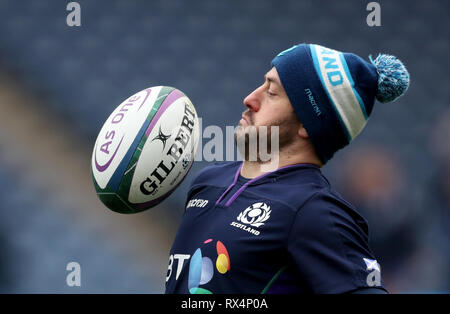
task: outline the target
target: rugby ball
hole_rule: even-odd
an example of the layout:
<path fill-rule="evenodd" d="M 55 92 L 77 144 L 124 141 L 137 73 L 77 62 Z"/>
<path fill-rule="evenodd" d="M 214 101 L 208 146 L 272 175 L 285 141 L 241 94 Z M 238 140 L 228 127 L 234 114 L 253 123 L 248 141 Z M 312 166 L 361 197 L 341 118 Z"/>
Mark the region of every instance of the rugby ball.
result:
<path fill-rule="evenodd" d="M 116 212 L 123 213 L 134 213 L 146 210 L 157 205 L 171 194 L 187 175 L 193 163 L 199 140 L 199 120 L 193 104 L 185 94 L 176 88 L 165 86 L 149 87 L 137 93 L 128 98 L 117 107 L 108 118 L 101 129 L 95 143 L 91 163 L 91 171 L 96 193 L 105 206 Z"/>

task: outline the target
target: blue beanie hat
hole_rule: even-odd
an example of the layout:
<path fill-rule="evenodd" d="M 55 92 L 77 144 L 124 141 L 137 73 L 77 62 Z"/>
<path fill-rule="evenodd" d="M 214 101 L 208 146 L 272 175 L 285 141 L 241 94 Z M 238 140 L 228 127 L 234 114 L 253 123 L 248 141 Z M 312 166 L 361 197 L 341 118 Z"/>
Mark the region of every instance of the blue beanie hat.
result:
<path fill-rule="evenodd" d="M 278 54 L 272 61 L 272 65 L 276 68 L 283 86 L 296 114 L 306 129 L 317 154 L 324 164 L 331 158 L 336 151 L 349 144 L 363 129 L 372 111 L 375 99 L 383 103 L 392 101 L 405 93 L 409 85 L 409 74 L 402 62 L 393 56 L 381 54 L 369 63 L 353 53 L 344 53 L 315 44 L 298 44 Z"/>

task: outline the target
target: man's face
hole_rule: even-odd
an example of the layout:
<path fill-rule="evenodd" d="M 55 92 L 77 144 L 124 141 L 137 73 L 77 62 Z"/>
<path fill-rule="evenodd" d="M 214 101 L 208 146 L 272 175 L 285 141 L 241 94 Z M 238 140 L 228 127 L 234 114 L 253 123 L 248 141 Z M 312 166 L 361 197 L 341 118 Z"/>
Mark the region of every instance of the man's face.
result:
<path fill-rule="evenodd" d="M 300 123 L 291 105 L 288 97 L 282 85 L 275 66 L 270 71 L 266 73 L 264 83 L 256 89 L 244 99 L 244 104 L 248 109 L 242 113 L 242 118 L 239 122 L 238 128 L 235 134 L 236 139 L 241 136 L 247 136 L 251 129 L 250 126 L 255 127 L 259 136 L 261 127 L 267 127 L 267 135 L 268 147 L 270 147 L 270 126 L 279 126 L 279 148 L 281 150 L 285 146 L 289 144 L 296 138 L 298 129 L 300 127 Z"/>

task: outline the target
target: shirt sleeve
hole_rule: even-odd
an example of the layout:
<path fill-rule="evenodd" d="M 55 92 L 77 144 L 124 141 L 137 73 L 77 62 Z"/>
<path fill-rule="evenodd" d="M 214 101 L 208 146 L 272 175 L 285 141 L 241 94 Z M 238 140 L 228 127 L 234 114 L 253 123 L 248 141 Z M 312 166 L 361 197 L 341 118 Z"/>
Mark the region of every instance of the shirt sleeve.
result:
<path fill-rule="evenodd" d="M 350 204 L 325 191 L 321 191 L 314 195 L 298 210 L 289 233 L 287 246 L 288 251 L 301 275 L 313 293 L 344 293 L 361 288 L 374 287 L 386 290 L 382 281 L 380 267 L 369 247 L 367 223 Z"/>

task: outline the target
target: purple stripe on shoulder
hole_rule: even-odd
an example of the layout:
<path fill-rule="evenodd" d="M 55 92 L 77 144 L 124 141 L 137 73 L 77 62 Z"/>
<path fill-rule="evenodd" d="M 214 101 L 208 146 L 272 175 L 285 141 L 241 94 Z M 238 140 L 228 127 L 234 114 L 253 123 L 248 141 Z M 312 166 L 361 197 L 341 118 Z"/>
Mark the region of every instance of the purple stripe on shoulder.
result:
<path fill-rule="evenodd" d="M 244 191 L 247 186 L 273 172 L 267 172 L 257 177 L 252 179 L 244 184 L 239 190 L 235 192 L 231 198 L 227 201 L 225 205 L 228 206 L 230 206 L 233 201 Z"/>
<path fill-rule="evenodd" d="M 234 179 L 232 183 L 225 191 L 216 202 L 215 205 L 217 205 L 221 202 L 224 197 L 232 188 L 236 183 L 238 179 L 243 163 L 241 163 L 241 164 L 237 171 L 236 171 Z"/>

